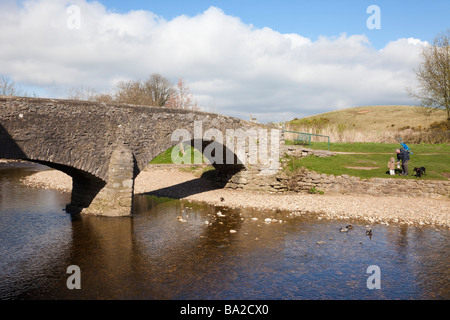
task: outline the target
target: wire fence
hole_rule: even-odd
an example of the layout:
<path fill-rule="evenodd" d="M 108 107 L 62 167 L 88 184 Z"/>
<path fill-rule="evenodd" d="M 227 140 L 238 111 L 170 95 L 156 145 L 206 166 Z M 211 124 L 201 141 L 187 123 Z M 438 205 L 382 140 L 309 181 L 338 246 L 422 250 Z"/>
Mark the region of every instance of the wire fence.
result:
<path fill-rule="evenodd" d="M 309 149 L 311 148 L 311 144 L 312 138 L 324 138 L 328 143 L 328 150 L 330 150 L 330 137 L 328 136 L 323 135 L 315 134 L 300 132 L 284 130 L 284 134 L 285 140 L 290 140 L 294 142 L 294 144 L 301 145 L 308 145 Z M 317 139 L 320 140 L 324 140 L 322 139 Z"/>

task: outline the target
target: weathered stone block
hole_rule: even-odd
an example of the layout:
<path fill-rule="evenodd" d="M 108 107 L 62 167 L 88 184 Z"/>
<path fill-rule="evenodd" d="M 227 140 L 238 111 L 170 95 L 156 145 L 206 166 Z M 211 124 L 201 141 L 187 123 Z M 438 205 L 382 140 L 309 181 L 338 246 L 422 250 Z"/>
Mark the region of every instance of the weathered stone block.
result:
<path fill-rule="evenodd" d="M 88 208 L 83 209 L 82 213 L 106 216 L 130 216 L 132 211 L 134 184 L 134 159 L 133 155 L 129 149 L 123 146 L 117 149 L 112 153 L 109 166 L 108 180 L 105 186 L 97 195 L 89 206 Z"/>

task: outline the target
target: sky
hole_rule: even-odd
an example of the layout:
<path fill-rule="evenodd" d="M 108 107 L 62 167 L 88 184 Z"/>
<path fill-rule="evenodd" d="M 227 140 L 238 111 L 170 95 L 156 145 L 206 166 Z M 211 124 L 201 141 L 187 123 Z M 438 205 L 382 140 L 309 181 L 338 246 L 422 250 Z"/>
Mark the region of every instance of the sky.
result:
<path fill-rule="evenodd" d="M 406 88 L 415 88 L 414 70 L 420 61 L 420 48 L 433 40 L 436 35 L 450 28 L 450 0 L 419 1 L 386 0 L 258 1 L 248 0 L 202 1 L 34 0 L 0 0 L 0 73 L 9 77 L 33 95 L 51 98 L 66 98 L 72 88 L 92 88 L 100 92 L 111 92 L 118 81 L 145 80 L 150 74 L 159 73 L 176 84 L 182 77 L 203 110 L 246 119 L 251 115 L 261 122 L 280 122 L 344 108 L 373 105 L 410 105 L 416 103 L 408 96 Z"/>

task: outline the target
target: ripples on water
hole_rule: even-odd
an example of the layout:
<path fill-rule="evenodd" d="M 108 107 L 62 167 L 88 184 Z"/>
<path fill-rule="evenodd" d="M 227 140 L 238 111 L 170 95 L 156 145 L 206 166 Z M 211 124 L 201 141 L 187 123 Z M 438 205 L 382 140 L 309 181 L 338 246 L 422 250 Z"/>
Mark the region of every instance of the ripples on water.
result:
<path fill-rule="evenodd" d="M 42 168 L 31 164 L 0 164 L 0 299 L 287 299 L 450 299 L 449 275 L 449 230 L 395 225 L 374 225 L 372 239 L 365 235 L 365 222 L 351 221 L 320 221 L 310 216 L 294 217 L 285 212 L 225 209 L 145 195 L 135 196 L 135 210 L 133 218 L 72 217 L 62 210 L 70 200 L 70 194 L 49 190 L 41 190 L 23 187 L 19 182 L 19 178 Z M 68 290 L 66 286 L 67 275 L 66 270 L 69 265 L 78 265 L 81 270 L 81 290 Z M 371 264 L 381 268 L 381 290 L 368 290 L 366 283 L 369 275 L 365 272 Z M 351 222 L 355 227 L 346 233 L 339 232 L 339 228 Z M 267 218 L 284 221 L 268 224 L 263 221 Z M 179 215 L 188 222 L 178 222 Z M 216 216 L 219 209 L 225 217 Z"/>

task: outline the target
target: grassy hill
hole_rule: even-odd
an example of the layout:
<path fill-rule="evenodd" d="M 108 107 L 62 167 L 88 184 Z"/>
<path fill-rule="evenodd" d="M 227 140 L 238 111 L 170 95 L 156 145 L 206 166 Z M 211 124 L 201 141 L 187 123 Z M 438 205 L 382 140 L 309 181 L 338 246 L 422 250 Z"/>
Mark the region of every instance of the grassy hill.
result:
<path fill-rule="evenodd" d="M 427 128 L 433 122 L 446 120 L 446 112 L 443 110 L 437 110 L 429 115 L 424 114 L 427 109 L 414 106 L 406 106 L 392 105 L 390 106 L 367 106 L 344 109 L 315 115 L 300 119 L 290 121 L 290 124 L 294 125 L 304 119 L 312 120 L 310 119 L 326 118 L 330 120 L 330 124 L 342 124 L 357 130 L 375 130 L 380 131 L 385 130 L 396 131 L 402 128 L 409 127 L 418 127 Z"/>
<path fill-rule="evenodd" d="M 329 136 L 332 142 L 364 142 L 387 143 L 395 142 L 397 137 L 407 140 L 411 143 L 440 143 L 447 142 L 449 138 L 449 134 L 444 132 L 426 132 L 432 123 L 441 122 L 447 120 L 447 113 L 443 110 L 436 110 L 430 113 L 430 109 L 414 106 L 407 106 L 392 105 L 388 106 L 369 106 L 350 108 L 319 114 L 299 119 L 294 119 L 286 123 L 286 131 L 304 132 Z M 285 138 L 288 140 L 295 139 L 295 134 L 288 133 Z"/>
<path fill-rule="evenodd" d="M 362 178 L 387 177 L 387 162 L 391 156 L 397 157 L 394 150 L 400 146 L 396 138 L 401 138 L 406 142 L 413 152 L 410 164 L 410 175 L 414 166 L 427 167 L 427 176 L 422 179 L 448 180 L 450 176 L 450 148 L 448 132 L 430 132 L 426 130 L 432 123 L 445 121 L 447 117 L 445 110 L 438 110 L 427 115 L 427 109 L 413 106 L 365 106 L 345 109 L 324 113 L 300 119 L 294 119 L 286 124 L 286 130 L 318 134 L 329 136 L 331 142 L 330 147 L 325 139 L 313 136 L 311 143 L 311 149 L 328 149 L 343 153 L 327 158 L 309 157 L 298 159 L 290 159 L 288 163 L 289 171 L 302 167 L 321 173 L 338 175 L 345 174 Z M 297 135 L 292 133 L 286 133 L 286 144 L 292 144 Z M 411 176 L 401 178 L 415 179 Z"/>

